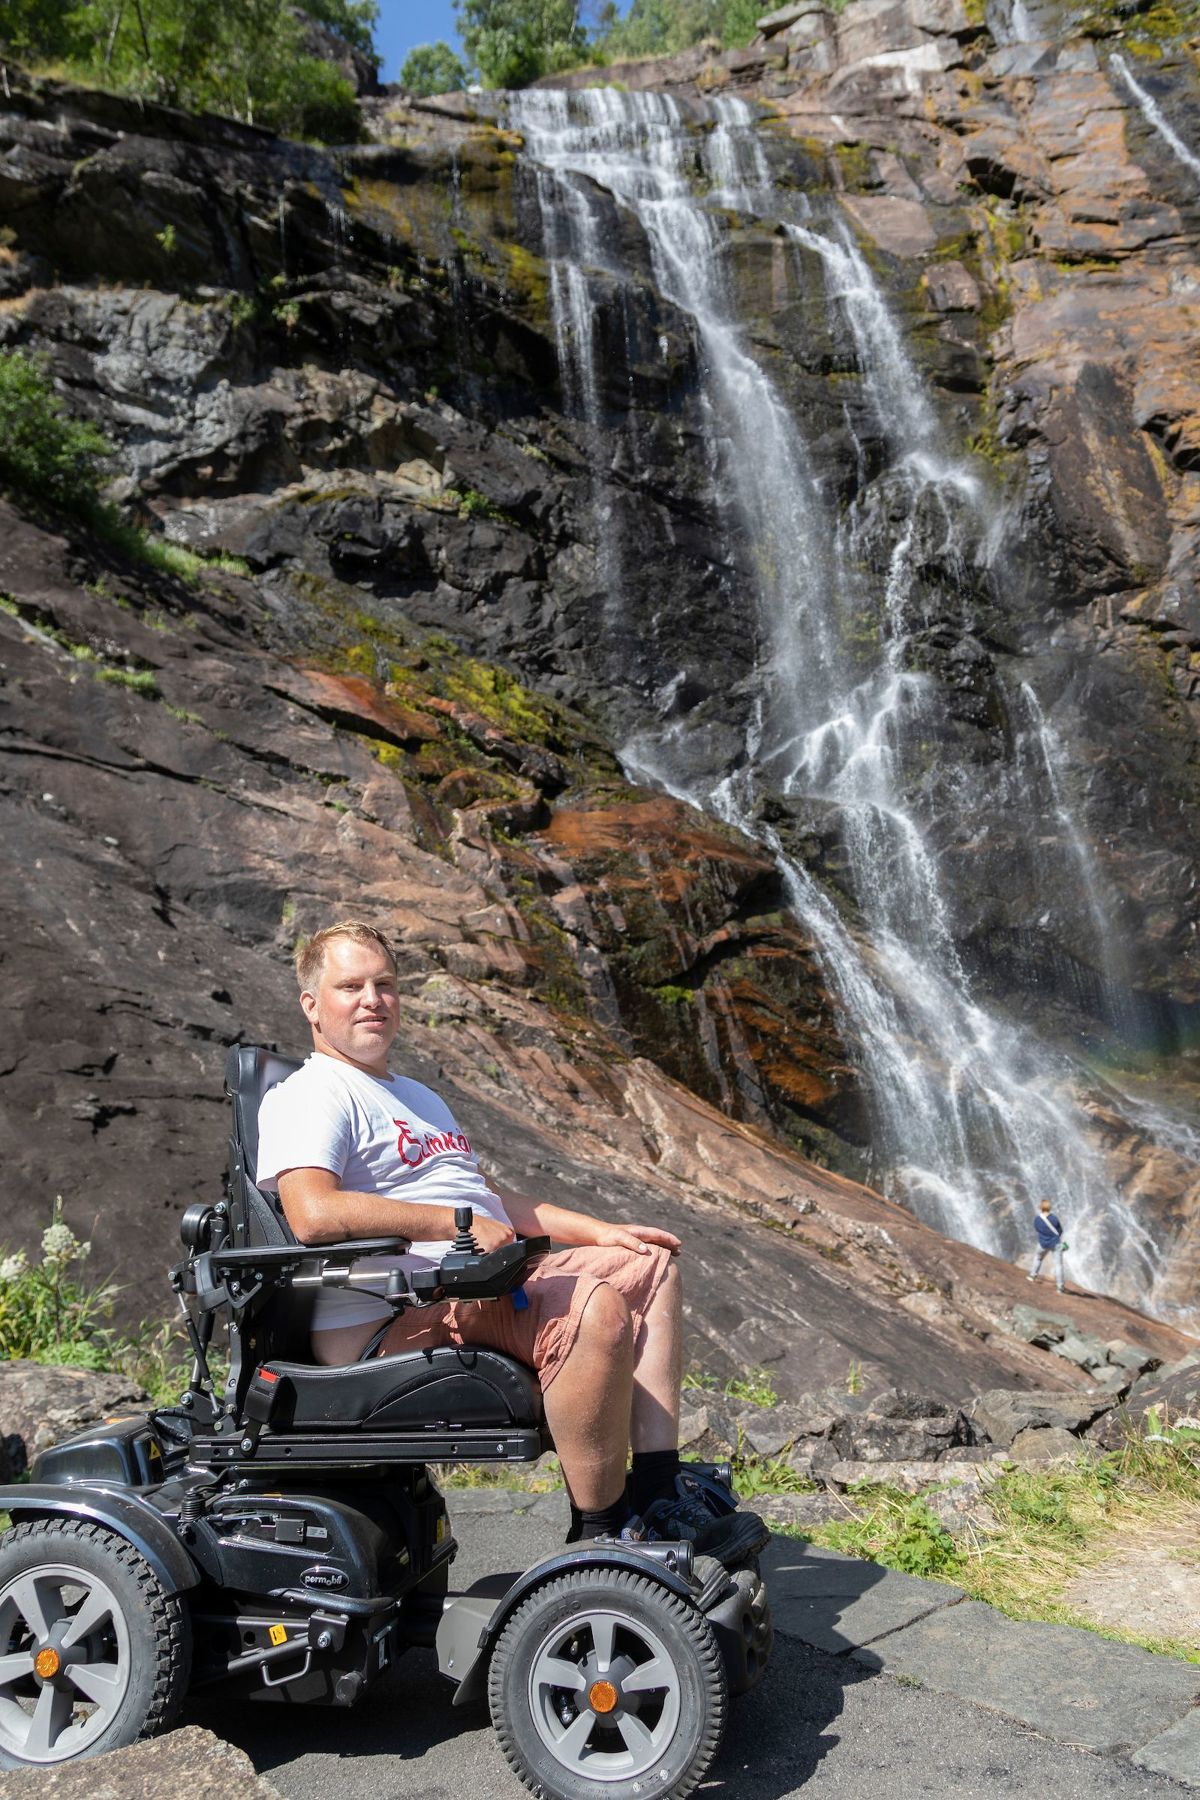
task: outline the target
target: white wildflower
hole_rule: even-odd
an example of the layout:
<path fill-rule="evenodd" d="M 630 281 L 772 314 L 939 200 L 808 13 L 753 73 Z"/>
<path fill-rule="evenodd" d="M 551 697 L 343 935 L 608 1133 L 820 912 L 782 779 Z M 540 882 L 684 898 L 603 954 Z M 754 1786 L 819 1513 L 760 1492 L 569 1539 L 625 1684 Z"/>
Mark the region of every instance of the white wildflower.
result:
<path fill-rule="evenodd" d="M 0 1259 L 0 1284 L 6 1284 L 16 1281 L 25 1271 L 27 1267 L 27 1260 L 26 1253 L 22 1250 Z"/>
<path fill-rule="evenodd" d="M 53 1267 L 65 1264 L 78 1255 L 79 1243 L 70 1227 L 58 1218 L 42 1234 L 42 1252 L 45 1263 Z"/>

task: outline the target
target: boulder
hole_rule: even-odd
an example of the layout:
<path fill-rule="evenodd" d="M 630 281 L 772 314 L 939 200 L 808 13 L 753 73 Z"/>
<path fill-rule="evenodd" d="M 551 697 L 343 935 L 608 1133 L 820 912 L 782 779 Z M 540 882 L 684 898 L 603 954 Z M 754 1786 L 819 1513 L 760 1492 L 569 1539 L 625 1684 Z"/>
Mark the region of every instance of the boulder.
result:
<path fill-rule="evenodd" d="M 44 1366 L 24 1359 L 0 1364 L 0 1427 L 14 1475 L 22 1473 L 39 1451 L 115 1413 L 144 1411 L 150 1404 L 150 1396 L 127 1376 L 68 1367 Z"/>
<path fill-rule="evenodd" d="M 1083 1431 L 1114 1405 L 1114 1396 L 1104 1393 L 1035 1392 L 999 1389 L 984 1393 L 972 1403 L 967 1416 L 972 1429 L 978 1437 L 1001 1448 L 1008 1448 L 1023 1431 L 1056 1428 L 1072 1434 Z"/>
<path fill-rule="evenodd" d="M 965 311 L 974 312 L 980 310 L 981 294 L 978 283 L 962 263 L 953 260 L 931 265 L 921 279 L 930 307 L 937 312 Z"/>
<path fill-rule="evenodd" d="M 1155 1407 L 1164 1421 L 1169 1422 L 1200 1413 L 1200 1357 L 1189 1356 L 1177 1364 L 1163 1367 L 1134 1383 L 1123 1405 L 1102 1415 L 1087 1432 L 1089 1440 L 1104 1449 L 1118 1449 L 1128 1436 L 1141 1432 L 1148 1411 Z"/>
<path fill-rule="evenodd" d="M 956 1446 L 970 1442 L 970 1431 L 963 1413 L 956 1412 L 927 1418 L 891 1419 L 872 1414 L 845 1420 L 834 1429 L 830 1439 L 840 1455 L 868 1462 L 906 1461 L 915 1459 L 932 1461 L 953 1451 Z"/>
<path fill-rule="evenodd" d="M 822 0 L 799 0 L 799 3 L 787 5 L 757 20 L 756 28 L 763 37 L 769 38 L 791 26 L 806 14 L 824 10 Z"/>
<path fill-rule="evenodd" d="M 761 1517 L 774 1527 L 791 1527 L 820 1524 L 829 1521 L 853 1516 L 853 1509 L 838 1495 L 825 1491 L 796 1494 L 789 1493 L 756 1495 L 750 1504 Z"/>
<path fill-rule="evenodd" d="M 1160 1359 L 1154 1352 L 1142 1349 L 1120 1338 L 1105 1340 L 1079 1330 L 1069 1316 L 1018 1303 L 1011 1310 L 1011 1328 L 1014 1334 L 1035 1347 L 1048 1350 L 1092 1374 L 1109 1389 L 1118 1388 L 1143 1371 L 1157 1367 Z"/>
<path fill-rule="evenodd" d="M 834 1464 L 826 1473 L 825 1479 L 829 1486 L 843 1490 L 861 1483 L 891 1487 L 915 1495 L 932 1486 L 949 1484 L 977 1495 L 982 1492 L 990 1473 L 988 1466 L 974 1462 L 915 1460 L 869 1462 L 858 1460 L 843 1460 Z"/>
<path fill-rule="evenodd" d="M 1011 1459 L 1020 1464 L 1037 1464 L 1077 1460 L 1080 1456 L 1094 1453 L 1091 1445 L 1064 1428 L 1051 1426 L 1046 1428 L 1031 1428 L 1018 1432 L 1011 1445 L 1009 1452 Z"/>
<path fill-rule="evenodd" d="M 186 1793 L 190 1800 L 224 1800 L 229 1793 L 236 1793 L 240 1800 L 282 1800 L 279 1789 L 256 1772 L 248 1756 L 210 1731 L 193 1725 L 103 1755 L 55 1766 L 0 1772 L 0 1800 L 111 1800 L 174 1800 Z"/>
<path fill-rule="evenodd" d="M 921 1496 L 923 1503 L 953 1538 L 970 1540 L 997 1535 L 999 1529 L 995 1514 L 980 1495 L 963 1486 L 928 1491 Z"/>

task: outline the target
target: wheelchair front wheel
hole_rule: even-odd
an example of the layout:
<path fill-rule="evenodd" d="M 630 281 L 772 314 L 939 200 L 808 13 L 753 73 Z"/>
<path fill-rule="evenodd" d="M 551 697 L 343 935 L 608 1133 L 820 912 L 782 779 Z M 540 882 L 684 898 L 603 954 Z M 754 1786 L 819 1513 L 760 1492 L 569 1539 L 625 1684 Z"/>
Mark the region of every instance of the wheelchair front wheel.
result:
<path fill-rule="evenodd" d="M 141 1555 L 120 1535 L 79 1519 L 52 1518 L 16 1525 L 0 1538 L 0 1767 L 51 1766 L 126 1745 L 170 1725 L 186 1690 L 190 1661 L 190 1621 L 183 1601 L 166 1593 Z"/>
<path fill-rule="evenodd" d="M 507 1622 L 493 1654 L 489 1678 L 490 1713 L 502 1752 L 528 1789 L 543 1800 L 632 1800 L 649 1792 L 672 1799 L 690 1794 L 703 1778 L 720 1748 L 727 1714 L 727 1684 L 720 1652 L 708 1623 L 695 1608 L 653 1580 L 627 1569 L 587 1568 L 557 1576 L 528 1596 Z"/>

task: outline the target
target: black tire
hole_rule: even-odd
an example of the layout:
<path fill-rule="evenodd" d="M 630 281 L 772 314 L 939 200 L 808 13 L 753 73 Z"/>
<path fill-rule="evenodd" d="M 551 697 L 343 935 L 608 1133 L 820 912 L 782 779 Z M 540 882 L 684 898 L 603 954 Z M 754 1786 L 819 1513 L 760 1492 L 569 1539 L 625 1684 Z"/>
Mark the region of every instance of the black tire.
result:
<path fill-rule="evenodd" d="M 652 1579 L 626 1569 L 587 1568 L 560 1575 L 528 1595 L 505 1625 L 493 1654 L 489 1674 L 489 1706 L 501 1751 L 528 1790 L 546 1800 L 643 1800 L 647 1792 L 673 1800 L 691 1793 L 710 1768 L 723 1739 L 728 1705 L 726 1677 L 719 1649 L 707 1621 L 695 1608 Z M 561 1670 L 563 1686 L 553 1680 Z"/>
<path fill-rule="evenodd" d="M 182 1598 L 166 1593 L 144 1558 L 119 1534 L 78 1519 L 54 1518 L 16 1525 L 0 1539 L 0 1767 L 52 1766 L 112 1750 L 163 1730 L 173 1722 L 187 1689 L 191 1658 L 190 1618 Z M 45 1680 L 34 1670 L 34 1658 L 42 1650 L 53 1650 L 57 1666 Z"/>

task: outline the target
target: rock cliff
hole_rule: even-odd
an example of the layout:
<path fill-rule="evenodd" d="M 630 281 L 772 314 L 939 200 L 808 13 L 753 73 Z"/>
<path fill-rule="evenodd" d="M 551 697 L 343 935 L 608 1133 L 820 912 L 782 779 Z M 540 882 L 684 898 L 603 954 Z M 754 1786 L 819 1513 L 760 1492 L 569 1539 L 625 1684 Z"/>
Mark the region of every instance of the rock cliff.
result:
<path fill-rule="evenodd" d="M 838 984 L 818 912 L 797 907 L 793 869 L 815 884 L 866 967 L 882 965 L 845 805 L 765 772 L 739 816 L 691 807 L 704 771 L 744 767 L 747 726 L 763 696 L 762 549 L 750 502 L 731 510 L 696 316 L 664 279 L 635 203 L 594 178 L 585 193 L 604 253 L 585 264 L 558 240 L 525 103 L 369 101 L 375 142 L 334 153 L 284 143 L 254 129 L 25 80 L 11 69 L 0 134 L 0 343 L 43 353 L 61 391 L 114 442 L 112 495 L 198 559 L 171 578 L 13 496 L 0 521 L 5 753 L 5 1144 L 16 1221 L 32 1235 L 56 1190 L 112 1267 L 131 1227 L 147 1242 L 129 1308 L 149 1310 L 179 1210 L 215 1186 L 222 1160 L 219 1067 L 229 1041 L 298 1039 L 285 956 L 296 934 L 350 908 L 381 918 L 401 936 L 408 1040 L 416 1069 L 449 1087 L 500 1178 L 577 1190 L 599 1208 L 685 1219 L 697 1238 L 693 1348 L 717 1372 L 789 1353 L 781 1386 L 800 1393 L 860 1365 L 933 1394 L 1046 1381 L 1045 1352 L 1004 1335 L 1024 1278 L 797 1155 L 885 1179 L 869 1034 Z M 816 488 L 854 524 L 838 545 L 872 577 L 838 628 L 865 673 L 880 650 L 880 608 L 905 543 L 905 673 L 923 682 L 922 714 L 899 759 L 950 904 L 946 932 L 972 992 L 1071 1053 L 1072 1118 L 1113 1195 L 1165 1253 L 1139 1286 L 1107 1255 L 1106 1285 L 1164 1308 L 1188 1304 L 1199 1247 L 1197 1145 L 1185 1121 L 1200 984 L 1196 947 L 1196 373 L 1179 351 L 1197 281 L 1195 176 L 1153 123 L 1140 88 L 1187 130 L 1195 72 L 1183 51 L 1147 60 L 1139 14 L 1115 56 L 1109 20 L 982 16 L 952 0 L 856 1 L 846 12 L 784 8 L 751 50 L 608 72 L 669 105 L 702 152 L 730 120 L 761 149 L 774 199 L 749 205 L 744 169 L 722 217 L 730 317 L 803 431 Z M 974 484 L 911 495 L 836 280 L 869 284 L 901 335 L 905 370 Z M 1180 1355 L 1183 1341 L 1114 1309 L 1103 1332 Z M 952 1085 L 946 1045 L 901 1037 L 903 1054 Z M 568 276 L 586 265 L 589 354 L 581 356 Z M 896 1189 L 938 1223 L 940 1200 L 917 1181 Z"/>

